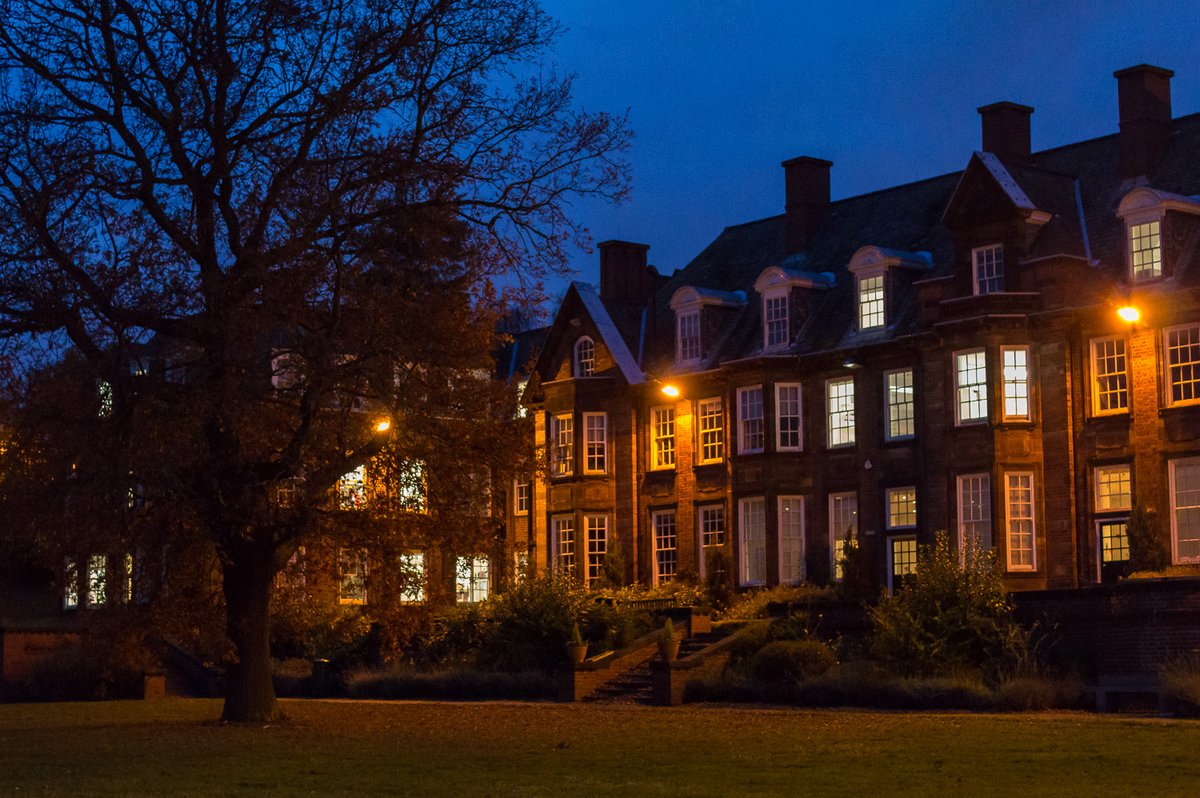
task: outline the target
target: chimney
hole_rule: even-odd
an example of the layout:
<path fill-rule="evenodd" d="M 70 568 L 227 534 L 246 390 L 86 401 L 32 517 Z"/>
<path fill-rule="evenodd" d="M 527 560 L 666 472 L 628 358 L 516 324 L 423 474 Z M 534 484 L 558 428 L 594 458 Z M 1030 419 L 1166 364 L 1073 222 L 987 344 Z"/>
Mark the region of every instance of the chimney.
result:
<path fill-rule="evenodd" d="M 827 213 L 830 205 L 830 169 L 833 162 L 806 156 L 802 156 L 782 162 L 785 173 L 786 248 L 789 255 L 805 250 Z"/>
<path fill-rule="evenodd" d="M 1031 147 L 1030 116 L 1035 110 L 1031 107 L 1010 102 L 999 102 L 977 108 L 982 118 L 982 150 L 994 154 L 1004 160 L 1027 163 L 1031 160 Z"/>
<path fill-rule="evenodd" d="M 1148 175 L 1155 171 L 1170 141 L 1172 116 L 1170 93 L 1170 80 L 1174 74 L 1171 70 L 1143 64 L 1113 72 L 1117 80 L 1120 130 L 1118 138 L 1121 177 L 1125 179 Z"/>
<path fill-rule="evenodd" d="M 657 285 L 657 271 L 647 265 L 647 253 L 649 245 L 617 240 L 608 240 L 597 244 L 600 251 L 600 295 L 603 300 L 614 300 L 644 306 L 651 304 Z"/>

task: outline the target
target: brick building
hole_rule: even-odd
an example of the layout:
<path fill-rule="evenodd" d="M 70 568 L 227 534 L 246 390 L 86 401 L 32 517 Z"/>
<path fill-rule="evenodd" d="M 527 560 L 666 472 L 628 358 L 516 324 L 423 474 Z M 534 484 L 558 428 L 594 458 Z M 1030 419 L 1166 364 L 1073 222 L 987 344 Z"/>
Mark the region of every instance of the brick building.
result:
<path fill-rule="evenodd" d="M 913 568 L 917 547 L 945 528 L 961 547 L 970 538 L 994 549 L 1012 590 L 1082 586 L 1109 578 L 1128 556 L 1127 518 L 1137 504 L 1156 511 L 1176 563 L 1200 563 L 1200 114 L 1172 119 L 1169 70 L 1143 65 L 1116 72 L 1119 133 L 1035 153 L 1031 151 L 1030 107 L 1004 102 L 981 107 L 982 144 L 959 172 L 831 202 L 830 162 L 804 156 L 784 162 L 784 214 L 726 228 L 686 266 L 667 278 L 647 264 L 647 245 L 616 241 L 600 244 L 600 289 L 575 282 L 560 305 L 534 367 L 525 397 L 548 468 L 543 476 L 515 481 L 509 503 L 507 544 L 512 557 L 594 579 L 607 551 L 620 546 L 630 579 L 649 584 L 704 571 L 712 548 L 729 554 L 741 587 L 837 578 L 837 551 L 849 537 L 868 552 L 883 583 Z M 1141 311 L 1133 323 L 1116 314 L 1128 305 Z"/>

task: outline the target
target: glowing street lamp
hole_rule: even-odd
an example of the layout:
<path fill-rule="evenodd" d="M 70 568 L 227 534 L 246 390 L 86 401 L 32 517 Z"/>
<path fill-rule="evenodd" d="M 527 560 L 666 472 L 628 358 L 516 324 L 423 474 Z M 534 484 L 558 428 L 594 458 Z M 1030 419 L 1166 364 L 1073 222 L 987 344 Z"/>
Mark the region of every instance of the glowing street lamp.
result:
<path fill-rule="evenodd" d="M 680 389 L 676 386 L 672 384 L 664 384 L 661 388 L 661 392 L 665 395 L 672 398 L 678 398 L 680 395 Z"/>
<path fill-rule="evenodd" d="M 391 421 L 387 419 L 379 420 L 374 427 L 374 431 L 381 434 L 387 432 L 391 426 Z"/>
<path fill-rule="evenodd" d="M 1121 306 L 1116 312 L 1118 316 L 1124 321 L 1131 324 L 1136 323 L 1140 318 L 1140 311 L 1135 307 L 1131 305 Z"/>

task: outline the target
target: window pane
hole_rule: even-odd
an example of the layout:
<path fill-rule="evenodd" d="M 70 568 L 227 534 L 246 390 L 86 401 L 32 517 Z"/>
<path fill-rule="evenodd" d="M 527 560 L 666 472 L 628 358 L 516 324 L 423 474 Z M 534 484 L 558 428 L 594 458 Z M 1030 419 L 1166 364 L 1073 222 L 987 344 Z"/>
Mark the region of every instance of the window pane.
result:
<path fill-rule="evenodd" d="M 1131 468 L 1129 464 L 1120 464 L 1109 466 L 1100 466 L 1095 469 L 1095 508 L 1097 512 L 1105 512 L 1117 510 L 1129 510 L 1132 505 L 1131 478 Z"/>
<path fill-rule="evenodd" d="M 878 328 L 885 325 L 884 279 L 882 275 L 877 275 L 860 279 L 858 283 L 859 287 L 859 327 L 863 330 Z"/>
<path fill-rule="evenodd" d="M 827 390 L 828 446 L 832 447 L 855 444 L 855 424 L 854 385 L 853 378 L 828 381 Z"/>
<path fill-rule="evenodd" d="M 1200 560 L 1200 458 L 1170 461 L 1171 497 L 1171 510 L 1173 518 L 1177 560 L 1181 562 L 1192 562 Z"/>
<path fill-rule="evenodd" d="M 1028 348 L 1002 348 L 1003 365 L 1004 415 L 1007 419 L 1030 419 L 1029 400 Z"/>
<path fill-rule="evenodd" d="M 888 528 L 899 528 L 915 526 L 917 522 L 916 490 L 914 486 L 899 487 L 886 490 L 887 522 Z"/>
<path fill-rule="evenodd" d="M 802 446 L 801 421 L 801 386 L 794 384 L 782 384 L 776 386 L 777 434 L 777 447 L 782 450 L 800 450 Z"/>
<path fill-rule="evenodd" d="M 678 316 L 678 354 L 680 362 L 689 362 L 701 358 L 700 313 L 692 312 Z"/>
<path fill-rule="evenodd" d="M 676 517 L 675 510 L 657 512 L 653 514 L 653 522 L 655 549 L 655 584 L 663 584 L 674 579 L 677 569 L 677 550 Z"/>
<path fill-rule="evenodd" d="M 1033 485 L 1033 474 L 1006 474 L 1008 538 L 1008 564 L 1010 570 L 1034 570 L 1034 531 L 1035 527 Z"/>
<path fill-rule="evenodd" d="M 591 473 L 606 473 L 607 429 L 607 413 L 584 413 L 585 428 L 586 460 L 585 471 Z"/>
<path fill-rule="evenodd" d="M 412 552 L 399 555 L 398 559 L 399 573 L 401 582 L 400 599 L 402 603 L 418 603 L 424 601 L 424 590 L 426 574 L 425 569 L 425 557 L 423 552 Z"/>
<path fill-rule="evenodd" d="M 765 583 L 766 575 L 766 541 L 765 518 L 765 499 L 761 498 L 744 499 L 739 502 L 740 510 L 740 585 L 760 585 Z"/>
<path fill-rule="evenodd" d="M 780 581 L 785 584 L 797 584 L 803 581 L 805 575 L 804 542 L 803 497 L 780 497 L 778 507 L 779 515 Z"/>
<path fill-rule="evenodd" d="M 489 594 L 490 576 L 490 567 L 489 560 L 484 557 L 458 557 L 456 567 L 456 600 L 461 603 L 475 603 L 486 600 Z"/>
<path fill-rule="evenodd" d="M 595 352 L 593 340 L 584 336 L 577 343 L 575 349 L 575 377 L 588 377 L 593 376 L 595 365 Z"/>
<path fill-rule="evenodd" d="M 958 511 L 960 534 L 959 544 L 961 551 L 972 545 L 982 550 L 992 549 L 992 530 L 990 496 L 990 477 L 986 474 L 958 476 L 958 490 L 959 506 Z"/>
<path fill-rule="evenodd" d="M 1190 325 L 1166 330 L 1164 335 L 1166 347 L 1170 404 L 1200 400 L 1200 325 Z"/>
<path fill-rule="evenodd" d="M 973 265 L 975 280 L 975 294 L 985 294 L 1004 291 L 1004 270 L 1003 249 L 1001 245 L 996 245 L 973 250 Z"/>
<path fill-rule="evenodd" d="M 668 468 L 675 466 L 675 409 L 671 407 L 652 408 L 652 462 L 654 468 Z"/>
<path fill-rule="evenodd" d="M 1128 409 L 1128 392 L 1126 354 L 1126 341 L 1122 338 L 1108 338 L 1092 341 L 1095 413 L 1121 412 Z"/>
<path fill-rule="evenodd" d="M 1131 266 L 1133 280 L 1153 279 L 1162 275 L 1162 264 L 1160 234 L 1160 222 L 1156 221 L 1131 226 L 1129 230 Z"/>
<path fill-rule="evenodd" d="M 910 437 L 915 434 L 915 408 L 912 369 L 886 373 L 887 408 L 887 436 L 889 440 Z"/>
<path fill-rule="evenodd" d="M 763 395 L 761 387 L 738 389 L 740 431 L 739 454 L 759 452 L 763 451 L 764 444 Z"/>
<path fill-rule="evenodd" d="M 918 549 L 916 538 L 912 537 L 892 538 L 892 577 L 901 577 L 916 573 L 917 567 L 917 553 Z"/>
<path fill-rule="evenodd" d="M 699 415 L 701 454 L 701 463 L 707 463 L 720 462 L 723 457 L 723 404 L 720 398 L 702 400 L 699 404 Z"/>
<path fill-rule="evenodd" d="M 559 573 L 565 575 L 573 575 L 575 571 L 575 552 L 574 519 L 568 516 L 552 519 L 552 532 L 553 560 L 554 566 Z"/>
<path fill-rule="evenodd" d="M 702 546 L 707 547 L 725 545 L 725 526 L 724 505 L 712 505 L 699 508 L 699 515 Z"/>
<path fill-rule="evenodd" d="M 573 473 L 573 417 L 569 415 L 551 416 L 550 421 L 549 440 L 551 464 L 551 474 L 557 476 L 569 475 Z"/>
<path fill-rule="evenodd" d="M 986 363 L 984 349 L 960 353 L 955 356 L 956 370 L 957 402 L 958 422 L 987 420 L 987 382 Z"/>
<path fill-rule="evenodd" d="M 777 296 L 764 298 L 765 347 L 769 348 L 781 346 L 788 342 L 788 308 L 786 295 Z"/>
<path fill-rule="evenodd" d="M 602 575 L 604 560 L 607 553 L 608 523 L 608 517 L 604 515 L 587 515 L 585 519 L 587 542 L 587 579 L 589 584 Z"/>
<path fill-rule="evenodd" d="M 831 547 L 834 579 L 841 579 L 843 575 L 843 563 L 846 541 L 857 541 L 857 497 L 855 493 L 830 494 L 829 501 Z"/>
<path fill-rule="evenodd" d="M 1129 545 L 1127 532 L 1128 526 L 1127 519 L 1102 521 L 1098 523 L 1101 545 L 1102 563 L 1125 561 L 1129 559 Z"/>

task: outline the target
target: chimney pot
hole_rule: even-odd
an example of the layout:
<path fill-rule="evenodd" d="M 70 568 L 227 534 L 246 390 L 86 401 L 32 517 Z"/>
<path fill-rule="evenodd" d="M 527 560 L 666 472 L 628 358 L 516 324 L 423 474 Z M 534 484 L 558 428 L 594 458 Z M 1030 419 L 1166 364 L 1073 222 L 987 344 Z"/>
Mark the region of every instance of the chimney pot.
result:
<path fill-rule="evenodd" d="M 786 246 L 788 254 L 800 252 L 805 249 L 828 212 L 830 203 L 830 169 L 833 162 L 807 156 L 801 156 L 781 162 L 785 172 L 785 210 Z"/>
<path fill-rule="evenodd" d="M 1011 102 L 999 102 L 977 108 L 982 118 L 982 149 L 1004 159 L 1021 162 L 1028 162 L 1031 158 L 1031 144 L 1030 117 L 1035 110 L 1031 107 Z"/>
<path fill-rule="evenodd" d="M 1156 169 L 1168 146 L 1171 135 L 1172 112 L 1170 93 L 1170 81 L 1174 74 L 1171 70 L 1144 64 L 1113 72 L 1117 81 L 1120 131 L 1118 137 L 1121 178 L 1125 179 L 1148 175 Z"/>
<path fill-rule="evenodd" d="M 650 304 L 658 286 L 657 271 L 647 265 L 647 253 L 650 245 L 618 240 L 608 240 L 597 244 L 600 254 L 600 297 L 605 300 L 613 300 L 645 306 Z"/>

